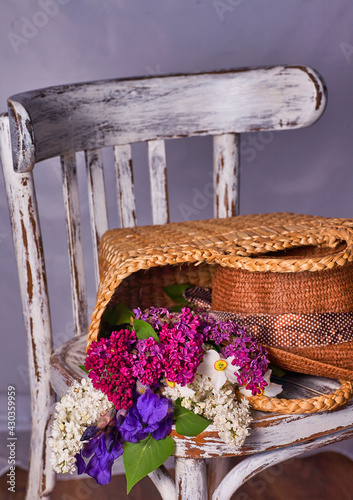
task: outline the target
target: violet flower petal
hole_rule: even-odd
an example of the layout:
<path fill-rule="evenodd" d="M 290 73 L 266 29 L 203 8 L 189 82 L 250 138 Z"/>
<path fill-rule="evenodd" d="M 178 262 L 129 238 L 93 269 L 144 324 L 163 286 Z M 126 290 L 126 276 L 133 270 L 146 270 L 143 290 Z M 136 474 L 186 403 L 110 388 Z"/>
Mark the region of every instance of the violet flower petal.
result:
<path fill-rule="evenodd" d="M 137 403 L 137 408 L 145 423 L 152 425 L 162 420 L 166 416 L 168 409 L 168 403 L 166 398 L 161 398 L 156 394 L 154 394 L 151 390 L 147 390 L 143 395 L 138 398 Z"/>
<path fill-rule="evenodd" d="M 154 439 L 157 440 L 163 439 L 169 435 L 172 429 L 173 419 L 173 414 L 171 414 L 168 418 L 161 422 L 158 428 L 153 432 L 151 434 Z"/>
<path fill-rule="evenodd" d="M 86 464 L 81 455 L 81 453 L 79 453 L 75 455 L 76 461 L 77 471 L 78 475 L 82 475 L 81 474 L 86 472 Z"/>

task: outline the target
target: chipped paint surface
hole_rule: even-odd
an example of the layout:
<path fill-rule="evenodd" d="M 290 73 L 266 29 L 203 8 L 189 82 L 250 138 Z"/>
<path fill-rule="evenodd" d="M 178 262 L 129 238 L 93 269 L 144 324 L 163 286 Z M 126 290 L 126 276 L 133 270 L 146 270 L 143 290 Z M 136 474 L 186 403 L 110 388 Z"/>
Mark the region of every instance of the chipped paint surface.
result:
<path fill-rule="evenodd" d="M 27 338 L 29 374 L 29 379 L 31 394 L 31 404 L 32 426 L 30 459 L 31 467 L 27 489 L 27 499 L 42 497 L 42 490 L 51 488 L 54 482 L 54 472 L 45 467 L 45 457 L 47 453 L 45 435 L 51 412 L 51 408 L 55 400 L 50 383 L 49 363 L 52 352 L 52 337 L 44 260 L 35 193 L 33 180 L 31 172 L 18 174 L 13 171 L 10 145 L 9 122 L 7 116 L 0 115 L 0 151 L 13 235 L 14 246 L 20 282 L 21 295 Z"/>
<path fill-rule="evenodd" d="M 303 66 L 275 66 L 269 67 L 179 76 L 164 76 L 127 80 L 112 80 L 54 87 L 15 95 L 9 99 L 9 108 L 11 115 L 15 167 L 20 171 L 33 168 L 35 162 L 71 151 L 78 151 L 107 146 L 130 144 L 136 142 L 167 138 L 186 137 L 197 135 L 219 135 L 264 130 L 274 130 L 305 127 L 315 122 L 323 112 L 326 102 L 325 87 L 320 75 L 310 68 Z"/>
<path fill-rule="evenodd" d="M 47 429 L 53 395 L 50 384 L 62 396 L 74 380 L 82 378 L 83 372 L 77 367 L 84 361 L 87 329 L 87 309 L 79 215 L 75 152 L 85 149 L 96 275 L 98 281 L 97 248 L 101 236 L 108 226 L 105 204 L 101 146 L 114 146 L 119 208 L 122 228 L 136 226 L 134 187 L 130 142 L 148 141 L 153 223 L 163 223 L 169 221 L 166 166 L 164 138 L 214 135 L 215 216 L 226 217 L 238 213 L 239 133 L 262 130 L 276 130 L 309 126 L 322 114 L 326 101 L 324 84 L 319 75 L 308 67 L 272 67 L 195 75 L 158 77 L 63 86 L 20 94 L 11 98 L 9 103 L 14 163 L 19 172 L 30 172 L 36 161 L 62 155 L 64 197 L 68 229 L 75 324 L 78 337 L 68 342 L 49 360 L 52 353 L 50 317 L 43 256 L 36 204 L 31 174 L 13 176 L 8 121 L 4 116 L 0 121 L 1 159 L 8 176 L 7 189 L 13 211 L 12 216 L 29 348 L 32 400 L 33 432 L 30 482 L 27 499 L 43 497 L 38 491 L 42 488 L 49 494 L 54 482 L 54 474 L 46 467 L 44 435 Z M 205 458 L 210 457 L 249 455 L 242 469 L 229 476 L 232 484 L 239 484 L 270 464 L 283 460 L 292 447 L 322 446 L 331 439 L 342 439 L 351 435 L 352 421 L 352 405 L 331 414 L 291 416 L 267 415 L 256 412 L 250 434 L 241 450 L 220 442 L 216 429 L 211 426 L 201 436 L 190 438 L 179 436 L 174 432 L 176 464 L 176 484 L 162 467 L 150 474 L 164 500 L 205 500 L 207 495 Z M 226 500 L 230 488 L 228 480 L 215 491 L 214 500 Z M 20 192 L 25 196 L 15 208 Z M 269 454 L 263 459 L 259 453 Z"/>
<path fill-rule="evenodd" d="M 168 196 L 167 179 L 166 158 L 164 141 L 160 140 L 155 140 L 153 141 L 148 141 L 148 154 L 150 178 L 151 190 L 152 218 L 154 224 L 164 224 L 169 222 L 169 207 Z"/>
<path fill-rule="evenodd" d="M 117 178 L 117 189 L 119 204 L 121 227 L 132 227 L 136 226 L 136 210 L 134 190 L 134 185 L 132 165 L 131 148 L 130 144 L 123 146 L 114 146 L 114 153 L 115 163 Z"/>
<path fill-rule="evenodd" d="M 66 154 L 61 156 L 61 160 L 63 187 L 63 192 L 66 222 L 71 279 L 72 301 L 75 331 L 75 335 L 79 336 L 87 332 L 88 328 L 88 314 L 86 292 L 86 285 L 81 232 L 80 210 L 79 205 L 79 194 L 75 153 Z"/>
<path fill-rule="evenodd" d="M 100 238 L 108 228 L 108 223 L 107 206 L 105 192 L 103 165 L 102 152 L 99 148 L 94 150 L 85 151 L 86 170 L 87 174 L 89 207 L 91 220 L 91 228 L 93 252 L 95 272 L 96 284 L 98 289 L 99 279 L 98 250 Z"/>
<path fill-rule="evenodd" d="M 163 500 L 177 500 L 177 493 L 175 484 L 173 479 L 167 469 L 163 465 L 154 471 L 149 474 L 150 479 L 151 479 L 158 490 Z"/>
<path fill-rule="evenodd" d="M 239 200 L 238 193 L 240 165 L 240 154 L 239 135 L 235 134 L 226 134 L 222 135 L 214 136 L 214 217 L 219 218 L 230 217 L 239 214 Z"/>

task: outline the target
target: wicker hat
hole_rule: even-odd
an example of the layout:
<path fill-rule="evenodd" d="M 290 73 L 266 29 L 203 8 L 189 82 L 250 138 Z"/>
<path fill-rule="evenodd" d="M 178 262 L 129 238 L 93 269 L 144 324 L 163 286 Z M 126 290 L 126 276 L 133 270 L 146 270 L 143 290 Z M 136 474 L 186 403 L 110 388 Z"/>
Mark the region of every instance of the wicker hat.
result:
<path fill-rule="evenodd" d="M 99 262 L 101 279 L 88 337 L 88 344 L 99 337 L 103 311 L 117 301 L 121 301 L 133 307 L 168 306 L 173 305 L 163 291 L 166 285 L 178 282 L 204 287 L 212 287 L 212 310 L 222 311 L 221 317 L 233 317 L 240 325 L 246 325 L 258 340 L 267 348 L 272 362 L 281 367 L 299 372 L 343 379 L 353 380 L 353 220 L 336 219 L 284 213 L 241 216 L 225 219 L 174 223 L 163 226 L 148 226 L 107 231 L 101 241 Z"/>

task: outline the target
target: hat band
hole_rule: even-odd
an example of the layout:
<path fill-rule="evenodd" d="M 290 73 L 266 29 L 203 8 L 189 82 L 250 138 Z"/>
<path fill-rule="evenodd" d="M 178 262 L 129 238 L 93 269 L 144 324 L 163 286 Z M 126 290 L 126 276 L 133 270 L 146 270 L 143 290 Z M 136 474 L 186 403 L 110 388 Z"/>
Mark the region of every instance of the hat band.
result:
<path fill-rule="evenodd" d="M 230 319 L 237 323 L 240 327 L 246 327 L 248 332 L 256 338 L 258 342 L 264 345 L 269 345 L 274 347 L 287 348 L 322 347 L 345 343 L 353 340 L 353 312 L 344 313 L 300 314 L 293 314 L 293 313 L 274 315 L 244 315 L 213 310 L 209 312 L 219 320 L 225 321 Z"/>

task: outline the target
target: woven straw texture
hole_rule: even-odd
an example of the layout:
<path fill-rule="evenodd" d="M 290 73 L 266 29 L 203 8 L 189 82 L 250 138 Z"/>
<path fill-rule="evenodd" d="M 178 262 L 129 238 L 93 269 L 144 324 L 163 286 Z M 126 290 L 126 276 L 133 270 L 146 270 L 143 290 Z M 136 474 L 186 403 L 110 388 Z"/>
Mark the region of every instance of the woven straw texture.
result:
<path fill-rule="evenodd" d="M 92 315 L 88 338 L 88 343 L 98 338 L 102 314 L 114 296 L 114 300 L 122 300 L 129 305 L 145 307 L 150 305 L 161 306 L 171 304 L 163 292 L 164 285 L 176 282 L 187 282 L 195 285 L 210 286 L 212 281 L 213 266 L 219 265 L 236 269 L 290 273 L 309 271 L 321 271 L 345 265 L 353 260 L 353 221 L 349 219 L 331 219 L 294 214 L 259 214 L 224 219 L 199 221 L 190 221 L 159 226 L 147 226 L 125 229 L 114 229 L 106 232 L 101 239 L 99 263 L 101 277 L 97 295 L 96 305 Z M 318 256 L 297 258 L 290 255 L 291 250 L 300 251 L 307 246 L 320 248 Z M 288 257 L 278 258 L 278 251 L 289 251 Z M 151 270 L 147 275 L 143 270 Z"/>
<path fill-rule="evenodd" d="M 166 285 L 178 282 L 204 287 L 211 286 L 215 269 L 220 266 L 237 270 L 244 270 L 256 273 L 287 273 L 293 277 L 293 273 L 320 274 L 328 270 L 336 270 L 338 286 L 343 268 L 353 260 L 353 221 L 349 219 L 333 219 L 286 213 L 242 216 L 225 219 L 173 223 L 161 226 L 144 226 L 135 228 L 110 230 L 103 235 L 100 245 L 100 282 L 88 336 L 88 343 L 98 339 L 103 312 L 119 300 L 132 307 L 167 306 L 174 305 L 162 290 Z M 349 399 L 352 389 L 351 383 L 344 383 L 342 387 L 332 395 L 314 398 L 312 403 L 290 403 L 284 405 L 278 398 L 257 397 L 256 401 L 251 398 L 251 404 L 258 409 L 288 413 L 305 413 L 333 408 Z M 272 353 L 274 358 L 286 356 L 286 351 L 274 348 Z M 342 306 L 345 311 L 350 306 Z"/>
<path fill-rule="evenodd" d="M 341 381 L 341 387 L 331 394 L 323 395 L 307 399 L 291 399 L 289 400 L 263 396 L 255 396 L 247 397 L 240 395 L 241 398 L 247 399 L 250 403 L 253 409 L 262 411 L 275 412 L 283 414 L 303 414 L 333 410 L 347 402 L 352 397 L 353 391 L 352 382 L 348 381 Z"/>

